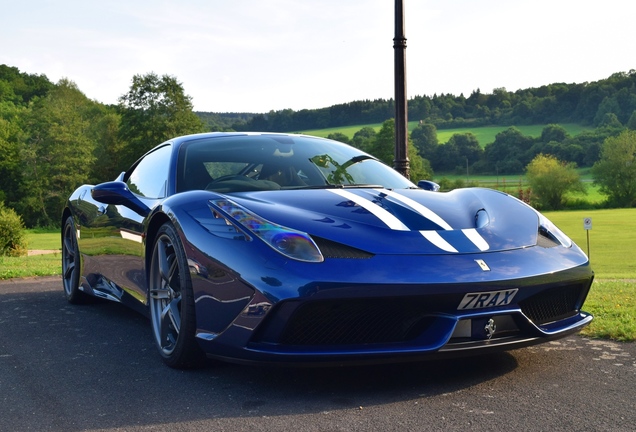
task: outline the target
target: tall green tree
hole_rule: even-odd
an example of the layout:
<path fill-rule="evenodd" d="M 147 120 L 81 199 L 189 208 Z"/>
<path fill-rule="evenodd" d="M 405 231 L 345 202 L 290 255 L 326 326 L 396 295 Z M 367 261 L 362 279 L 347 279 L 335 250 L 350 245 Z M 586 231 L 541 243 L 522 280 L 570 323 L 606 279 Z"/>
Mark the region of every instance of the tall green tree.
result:
<path fill-rule="evenodd" d="M 375 140 L 377 133 L 373 127 L 365 126 L 354 134 L 350 144 L 359 149 L 366 152 L 369 152 Z"/>
<path fill-rule="evenodd" d="M 549 155 L 539 154 L 526 166 L 526 175 L 532 191 L 534 204 L 541 208 L 546 209 L 557 210 L 563 207 L 567 193 L 584 193 L 585 189 L 579 175 L 576 170 L 576 165 L 572 163 L 565 163 L 558 160 L 555 156 Z"/>
<path fill-rule="evenodd" d="M 144 75 L 135 75 L 132 80 L 132 84 L 128 92 L 119 98 L 119 105 L 121 112 L 120 138 L 126 143 L 126 149 L 123 160 L 126 165 L 130 165 L 145 152 L 168 139 L 181 135 L 200 132 L 204 132 L 204 124 L 194 112 L 191 97 L 185 94 L 182 84 L 174 76 L 164 75 L 160 77 L 154 73 Z"/>
<path fill-rule="evenodd" d="M 370 153 L 388 165 L 392 167 L 395 156 L 395 123 L 394 119 L 389 119 L 384 122 L 380 130 L 377 134 L 374 142 L 370 150 Z M 410 179 L 415 182 L 424 179 L 433 179 L 433 171 L 428 160 L 421 158 L 418 153 L 416 148 L 409 138 L 407 146 L 408 157 L 410 162 Z"/>
<path fill-rule="evenodd" d="M 45 75 L 39 75 L 20 72 L 18 68 L 8 66 L 3 63 L 0 67 L 0 101 L 10 101 L 18 105 L 26 106 L 29 103 L 37 98 L 44 97 L 54 86 Z"/>
<path fill-rule="evenodd" d="M 22 128 L 22 120 L 27 109 L 23 107 L 16 106 L 9 102 L 0 102 L 0 204 L 4 201 L 7 205 L 14 206 L 21 195 L 20 190 L 22 182 L 22 177 L 23 167 L 21 162 L 20 149 L 27 137 Z"/>
<path fill-rule="evenodd" d="M 630 130 L 625 130 L 620 135 L 607 138 L 604 142 L 601 151 L 601 158 L 592 168 L 595 184 L 600 185 L 599 191 L 608 196 L 608 200 L 611 205 L 626 207 L 631 207 L 636 206 L 636 131 Z"/>
<path fill-rule="evenodd" d="M 411 133 L 411 139 L 416 147 L 420 156 L 430 160 L 434 157 L 438 144 L 437 129 L 434 124 L 426 123 L 420 123 Z"/>
<path fill-rule="evenodd" d="M 97 105 L 94 111 L 95 121 L 91 123 L 89 130 L 89 134 L 95 142 L 95 148 L 94 152 L 95 160 L 91 172 L 91 183 L 99 183 L 114 179 L 123 171 L 129 167 L 122 160 L 124 155 L 125 145 L 119 134 L 119 128 L 121 119 L 121 115 L 112 108 L 101 105 Z"/>
<path fill-rule="evenodd" d="M 449 142 L 453 142 L 457 150 L 459 158 L 459 165 L 463 165 L 464 160 L 470 165 L 478 161 L 483 153 L 483 151 L 476 136 L 469 132 L 467 133 L 455 134 L 450 138 Z"/>
<path fill-rule="evenodd" d="M 516 127 L 511 127 L 497 134 L 493 143 L 487 144 L 484 150 L 484 155 L 487 169 L 491 172 L 501 174 L 517 174 L 521 173 L 530 160 L 527 156 L 533 144 L 533 139 L 523 135 Z"/>
<path fill-rule="evenodd" d="M 91 138 L 89 131 L 91 123 L 94 119 L 90 113 L 94 104 L 77 87 L 74 83 L 63 78 L 47 96 L 36 101 L 27 117 L 29 137 L 26 141 L 21 153 L 23 164 L 23 186 L 25 190 L 19 208 L 27 226 L 39 225 L 44 226 L 56 223 L 61 214 L 65 201 L 73 190 L 83 183 L 87 183 L 94 158 L 95 141 Z"/>
<path fill-rule="evenodd" d="M 626 126 L 628 129 L 636 131 L 636 110 L 634 110 L 628 120 L 626 124 Z"/>
<path fill-rule="evenodd" d="M 328 135 L 327 138 L 333 140 L 348 144 L 350 143 L 350 140 L 347 135 L 344 134 L 339 132 L 335 132 Z"/>
<path fill-rule="evenodd" d="M 548 143 L 552 141 L 560 143 L 569 138 L 569 135 L 563 126 L 556 124 L 549 124 L 543 128 L 540 139 L 542 143 Z"/>

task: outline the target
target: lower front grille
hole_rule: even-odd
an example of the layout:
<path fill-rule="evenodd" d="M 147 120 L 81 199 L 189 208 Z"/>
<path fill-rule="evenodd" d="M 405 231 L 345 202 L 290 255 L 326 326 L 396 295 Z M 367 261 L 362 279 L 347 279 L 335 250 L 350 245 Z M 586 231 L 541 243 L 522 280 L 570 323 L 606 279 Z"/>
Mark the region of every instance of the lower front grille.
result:
<path fill-rule="evenodd" d="M 541 325 L 549 323 L 576 315 L 581 304 L 583 296 L 585 295 L 585 284 L 578 283 L 573 285 L 563 286 L 547 289 L 520 302 L 519 305 L 524 314 L 536 325 Z"/>
<path fill-rule="evenodd" d="M 330 300 L 311 302 L 300 306 L 289 320 L 281 336 L 280 343 L 288 345 L 348 345 L 403 342 L 414 339 L 427 329 L 435 318 L 427 315 L 425 302 L 421 299 L 367 299 L 363 300 Z"/>

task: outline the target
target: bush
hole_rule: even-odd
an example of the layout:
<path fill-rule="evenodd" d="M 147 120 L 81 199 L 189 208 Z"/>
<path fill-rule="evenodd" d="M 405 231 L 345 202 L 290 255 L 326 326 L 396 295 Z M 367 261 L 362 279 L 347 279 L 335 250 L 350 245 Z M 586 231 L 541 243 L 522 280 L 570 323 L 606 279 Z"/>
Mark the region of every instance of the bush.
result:
<path fill-rule="evenodd" d="M 0 256 L 22 256 L 27 255 L 27 244 L 24 229 L 24 224 L 21 218 L 13 209 L 4 207 L 0 202 Z"/>

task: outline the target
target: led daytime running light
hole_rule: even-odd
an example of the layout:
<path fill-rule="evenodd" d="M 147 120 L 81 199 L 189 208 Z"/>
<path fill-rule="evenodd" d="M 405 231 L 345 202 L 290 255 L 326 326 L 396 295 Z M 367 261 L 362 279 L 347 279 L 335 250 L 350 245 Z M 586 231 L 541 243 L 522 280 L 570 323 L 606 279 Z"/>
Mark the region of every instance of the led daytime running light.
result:
<path fill-rule="evenodd" d="M 216 200 L 211 200 L 209 204 L 212 204 L 228 218 L 236 223 L 262 240 L 275 250 L 283 255 L 296 260 L 307 262 L 323 262 L 324 258 L 314 241 L 305 233 L 288 228 L 268 221 L 247 210 L 230 200 L 226 199 L 220 199 Z"/>

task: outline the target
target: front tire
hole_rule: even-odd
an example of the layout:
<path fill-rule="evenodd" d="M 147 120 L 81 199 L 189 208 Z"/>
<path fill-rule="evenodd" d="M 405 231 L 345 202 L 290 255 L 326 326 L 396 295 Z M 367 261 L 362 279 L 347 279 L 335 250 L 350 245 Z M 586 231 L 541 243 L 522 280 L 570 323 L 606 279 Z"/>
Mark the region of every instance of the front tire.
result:
<path fill-rule="evenodd" d="M 163 360 L 169 366 L 175 368 L 189 368 L 199 366 L 203 358 L 203 354 L 197 343 L 195 336 L 196 325 L 194 299 L 188 264 L 181 242 L 172 224 L 166 223 L 159 229 L 153 249 L 149 277 L 149 302 L 153 334 L 156 345 Z"/>
<path fill-rule="evenodd" d="M 62 275 L 64 291 L 65 296 L 68 302 L 74 304 L 79 304 L 86 300 L 86 294 L 80 290 L 79 282 L 80 278 L 80 257 L 77 236 L 77 232 L 72 217 L 68 217 L 65 222 L 62 233 Z"/>

